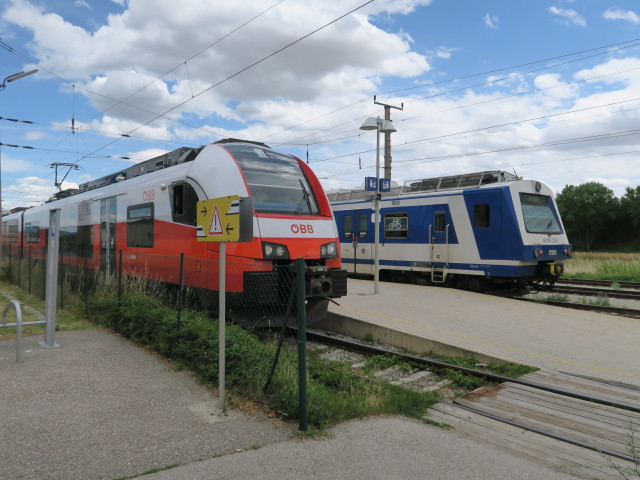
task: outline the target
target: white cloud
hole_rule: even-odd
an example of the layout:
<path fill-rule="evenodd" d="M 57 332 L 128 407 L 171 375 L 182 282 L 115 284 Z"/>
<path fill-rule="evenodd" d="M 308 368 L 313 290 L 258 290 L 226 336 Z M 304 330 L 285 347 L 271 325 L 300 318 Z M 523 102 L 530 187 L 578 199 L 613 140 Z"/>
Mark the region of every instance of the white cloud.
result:
<path fill-rule="evenodd" d="M 483 19 L 486 26 L 493 29 L 498 29 L 499 27 L 499 18 L 496 16 L 490 15 L 488 12 Z"/>
<path fill-rule="evenodd" d="M 32 206 L 41 204 L 48 200 L 57 190 L 51 179 L 44 179 L 34 176 L 19 178 L 14 181 L 11 185 L 3 189 L 3 208 L 8 210 L 18 206 Z M 70 183 L 65 181 L 62 185 L 63 188 L 77 188 L 78 184 Z M 21 199 L 19 205 L 13 195 L 18 193 Z"/>
<path fill-rule="evenodd" d="M 438 58 L 445 59 L 450 59 L 452 55 L 452 53 L 460 49 L 456 48 L 449 48 L 440 46 L 433 53 L 434 56 Z"/>
<path fill-rule="evenodd" d="M 618 8 L 609 8 L 604 12 L 603 17 L 610 20 L 621 20 L 630 22 L 634 24 L 640 24 L 640 16 L 633 11 L 632 10 L 624 11 Z"/>
<path fill-rule="evenodd" d="M 431 69 L 426 57 L 411 50 L 411 39 L 404 33 L 388 33 L 373 25 L 362 12 L 352 14 L 242 73 L 244 69 L 345 13 L 359 4 L 329 3 L 319 0 L 300 3 L 283 3 L 195 58 L 194 53 L 200 51 L 244 21 L 273 4 L 267 0 L 251 2 L 251 9 L 241 2 L 184 0 L 177 9 L 173 0 L 156 0 L 152 9 L 143 0 L 130 0 L 124 13 L 109 15 L 106 24 L 92 32 L 70 23 L 56 13 L 50 13 L 26 0 L 11 0 L 3 15 L 5 19 L 33 33 L 32 51 L 42 64 L 67 79 L 72 79 L 102 96 L 89 95 L 88 99 L 97 110 L 106 110 L 115 103 L 108 98 L 122 99 L 178 66 L 177 68 L 125 101 L 130 104 L 144 106 L 144 111 L 121 104 L 109 110 L 111 119 L 143 123 L 181 103 L 185 104 L 170 114 L 175 118 L 190 114 L 205 118 L 215 112 L 213 118 L 252 121 L 250 117 L 239 118 L 238 112 L 264 111 L 258 104 L 278 98 L 284 101 L 307 102 L 337 94 L 359 98 L 373 93 L 381 77 L 392 76 L 411 78 Z M 421 6 L 428 5 L 432 0 L 389 0 L 376 6 L 372 13 L 408 13 Z"/>
<path fill-rule="evenodd" d="M 31 141 L 40 140 L 44 138 L 45 138 L 46 134 L 44 132 L 38 131 L 29 131 L 24 135 L 24 139 L 27 140 Z"/>
<path fill-rule="evenodd" d="M 563 23 L 568 24 L 573 24 L 579 26 L 585 27 L 587 25 L 586 21 L 579 13 L 574 10 L 570 9 L 565 9 L 554 6 L 552 6 L 548 9 L 551 13 L 561 18 Z"/>

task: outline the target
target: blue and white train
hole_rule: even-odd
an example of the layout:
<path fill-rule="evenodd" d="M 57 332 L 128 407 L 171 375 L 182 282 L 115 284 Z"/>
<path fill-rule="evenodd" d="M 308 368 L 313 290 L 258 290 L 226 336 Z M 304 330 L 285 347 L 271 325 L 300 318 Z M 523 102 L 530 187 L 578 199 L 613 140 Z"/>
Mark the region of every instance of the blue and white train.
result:
<path fill-rule="evenodd" d="M 563 272 L 563 262 L 572 256 L 572 247 L 569 243 L 550 188 L 539 181 L 526 180 L 504 171 L 484 171 L 480 172 L 411 181 L 386 193 L 380 193 L 379 267 L 381 280 L 439 283 L 480 291 L 492 288 L 519 288 L 527 285 L 549 289 Z M 375 192 L 355 190 L 328 193 L 339 232 L 343 267 L 351 274 L 373 275 L 375 258 L 374 207 Z"/>

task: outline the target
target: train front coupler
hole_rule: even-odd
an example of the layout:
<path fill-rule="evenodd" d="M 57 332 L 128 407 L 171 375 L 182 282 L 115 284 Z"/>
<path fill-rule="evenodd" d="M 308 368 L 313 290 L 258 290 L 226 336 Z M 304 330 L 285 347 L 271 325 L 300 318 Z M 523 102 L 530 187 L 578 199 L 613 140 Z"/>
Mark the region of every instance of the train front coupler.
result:
<path fill-rule="evenodd" d="M 347 279 L 346 270 L 337 269 L 324 266 L 305 266 L 305 298 L 310 299 L 328 298 L 327 299 L 340 297 L 347 295 Z"/>

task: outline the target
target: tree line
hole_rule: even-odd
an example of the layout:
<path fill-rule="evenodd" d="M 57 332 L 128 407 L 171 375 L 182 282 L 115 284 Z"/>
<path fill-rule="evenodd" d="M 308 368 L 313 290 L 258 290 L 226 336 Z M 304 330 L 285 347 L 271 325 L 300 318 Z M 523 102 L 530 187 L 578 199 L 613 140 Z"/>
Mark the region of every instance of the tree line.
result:
<path fill-rule="evenodd" d="M 625 193 L 621 198 L 617 198 L 612 190 L 599 182 L 589 182 L 576 186 L 568 185 L 555 197 L 563 223 L 570 242 L 576 250 L 585 251 L 640 251 L 640 186 L 633 188 L 627 187 Z"/>

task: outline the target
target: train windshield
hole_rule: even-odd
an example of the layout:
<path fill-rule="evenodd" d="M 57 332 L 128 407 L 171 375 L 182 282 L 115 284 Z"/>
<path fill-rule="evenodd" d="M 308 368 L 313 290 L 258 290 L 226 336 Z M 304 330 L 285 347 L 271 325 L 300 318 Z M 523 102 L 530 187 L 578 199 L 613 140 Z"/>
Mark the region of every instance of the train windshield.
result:
<path fill-rule="evenodd" d="M 527 232 L 534 233 L 559 234 L 563 232 L 552 206 L 551 198 L 548 196 L 536 194 L 520 193 L 521 202 L 524 219 Z"/>
<path fill-rule="evenodd" d="M 224 145 L 235 157 L 244 175 L 254 202 L 254 207 L 257 213 L 267 213 L 305 215 L 318 215 L 319 211 L 313 192 L 297 161 L 294 157 L 257 146 L 244 144 Z"/>

